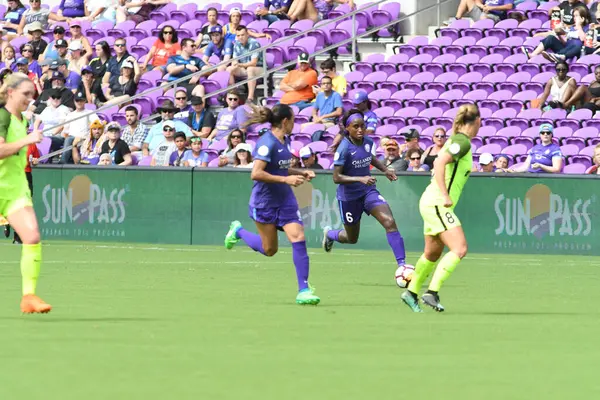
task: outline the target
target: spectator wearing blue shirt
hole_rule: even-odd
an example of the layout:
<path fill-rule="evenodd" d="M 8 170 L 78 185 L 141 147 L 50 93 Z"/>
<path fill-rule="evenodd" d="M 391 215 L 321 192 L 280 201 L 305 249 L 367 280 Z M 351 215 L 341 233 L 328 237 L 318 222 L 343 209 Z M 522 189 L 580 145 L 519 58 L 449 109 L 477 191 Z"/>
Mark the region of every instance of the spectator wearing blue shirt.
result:
<path fill-rule="evenodd" d="M 323 124 L 326 128 L 330 128 L 336 124 L 338 119 L 343 113 L 343 105 L 341 96 L 337 92 L 333 91 L 332 80 L 329 76 L 324 76 L 321 80 L 321 90 L 318 94 L 314 103 L 311 123 L 302 124 L 302 129 L 303 129 L 312 124 Z"/>
<path fill-rule="evenodd" d="M 126 45 L 127 45 L 125 38 L 119 38 L 115 40 L 114 46 L 115 56 L 110 57 L 106 69 L 106 73 L 104 74 L 103 81 L 104 84 L 108 84 L 112 78 L 120 75 L 122 65 L 131 55 L 128 53 Z"/>
<path fill-rule="evenodd" d="M 208 32 L 210 36 L 211 41 L 204 52 L 203 60 L 205 64 L 210 65 L 209 58 L 214 55 L 222 62 L 231 59 L 233 52 L 233 42 L 224 39 L 221 26 L 217 25 L 209 28 Z M 218 66 L 218 71 L 226 71 L 227 65 Z"/>
<path fill-rule="evenodd" d="M 169 75 L 167 80 L 171 82 L 195 73 L 206 67 L 206 64 L 199 58 L 194 56 L 196 45 L 193 39 L 186 38 L 181 41 L 181 54 L 169 57 L 167 64 L 167 71 Z M 196 75 L 188 80 L 178 84 L 186 88 L 190 94 L 191 93 L 197 96 L 202 96 L 205 94 L 203 85 L 199 84 L 200 75 Z"/>
<path fill-rule="evenodd" d="M 254 51 L 261 47 L 257 40 L 249 38 L 248 30 L 245 26 L 241 25 L 237 28 L 236 35 L 236 40 L 233 49 L 233 58 L 242 57 L 232 62 L 232 65 L 227 68 L 230 73 L 229 85 L 233 85 L 236 78 L 244 80 L 254 78 L 263 75 L 263 63 L 261 51 Z M 247 102 L 253 102 L 257 83 L 255 79 L 248 82 L 248 95 Z"/>
<path fill-rule="evenodd" d="M 288 19 L 287 12 L 288 12 L 293 0 L 264 0 L 264 7 L 260 7 L 255 11 L 256 16 L 260 19 L 266 20 L 269 24 L 269 25 L 279 20 Z"/>
<path fill-rule="evenodd" d="M 161 122 L 154 125 L 149 131 L 143 143 L 142 147 L 143 155 L 147 156 L 157 148 L 164 140 L 163 127 L 163 123 L 166 121 L 173 121 L 173 130 L 177 132 L 181 131 L 188 137 L 193 136 L 191 130 L 186 124 L 179 120 L 173 120 L 175 113 L 180 110 L 176 108 L 171 100 L 165 100 L 157 110 L 160 112 L 162 118 Z"/>

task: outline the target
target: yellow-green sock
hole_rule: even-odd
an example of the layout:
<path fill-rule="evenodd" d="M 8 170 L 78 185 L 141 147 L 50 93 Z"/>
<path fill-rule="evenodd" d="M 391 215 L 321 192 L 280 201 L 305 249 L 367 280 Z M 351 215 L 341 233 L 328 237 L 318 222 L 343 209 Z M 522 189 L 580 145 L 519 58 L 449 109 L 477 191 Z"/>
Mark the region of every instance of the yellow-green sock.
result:
<path fill-rule="evenodd" d="M 423 253 L 416 264 L 415 267 L 415 271 L 411 280 L 408 287 L 408 290 L 414 293 L 418 293 L 423 283 L 427 278 L 430 274 L 434 267 L 436 263 L 428 260 Z"/>
<path fill-rule="evenodd" d="M 429 286 L 429 290 L 432 291 L 438 292 L 445 281 L 452 273 L 460 262 L 462 260 L 456 254 L 452 252 L 448 252 L 440 261 L 437 267 Z"/>
<path fill-rule="evenodd" d="M 40 273 L 42 257 L 42 252 L 41 243 L 36 244 L 23 244 L 22 247 L 21 268 L 22 280 L 22 285 L 23 295 L 30 294 L 35 294 L 38 278 Z"/>

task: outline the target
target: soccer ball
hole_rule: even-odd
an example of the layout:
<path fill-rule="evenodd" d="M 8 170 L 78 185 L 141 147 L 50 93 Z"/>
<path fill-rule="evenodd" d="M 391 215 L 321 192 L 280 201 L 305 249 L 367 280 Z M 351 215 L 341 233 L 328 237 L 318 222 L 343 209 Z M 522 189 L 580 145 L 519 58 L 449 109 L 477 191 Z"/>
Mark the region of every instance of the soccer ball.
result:
<path fill-rule="evenodd" d="M 414 266 L 409 264 L 405 264 L 405 265 L 398 267 L 395 273 L 395 280 L 397 284 L 400 288 L 406 288 L 411 280 L 415 270 Z"/>

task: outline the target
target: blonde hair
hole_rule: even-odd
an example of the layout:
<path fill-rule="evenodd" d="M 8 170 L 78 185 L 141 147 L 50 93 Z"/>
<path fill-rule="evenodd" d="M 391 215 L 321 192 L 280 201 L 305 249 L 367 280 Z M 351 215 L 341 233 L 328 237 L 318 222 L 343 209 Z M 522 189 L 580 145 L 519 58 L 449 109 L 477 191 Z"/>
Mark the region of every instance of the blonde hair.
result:
<path fill-rule="evenodd" d="M 13 73 L 6 77 L 0 89 L 0 105 L 5 105 L 7 101 L 8 97 L 8 90 L 17 88 L 25 81 L 31 82 L 28 76 L 22 73 Z"/>
<path fill-rule="evenodd" d="M 475 122 L 480 116 L 479 110 L 477 106 L 473 104 L 467 104 L 460 107 L 456 115 L 453 126 L 453 134 L 460 133 L 461 128 L 468 124 Z"/>

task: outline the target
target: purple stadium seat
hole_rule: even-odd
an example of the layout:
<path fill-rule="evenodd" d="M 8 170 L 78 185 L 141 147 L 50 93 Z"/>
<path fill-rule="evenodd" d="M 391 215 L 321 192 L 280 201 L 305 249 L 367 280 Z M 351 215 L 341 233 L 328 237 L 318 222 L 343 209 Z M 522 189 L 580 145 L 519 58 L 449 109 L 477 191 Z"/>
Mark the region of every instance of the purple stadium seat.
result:
<path fill-rule="evenodd" d="M 420 110 L 414 107 L 406 107 L 402 109 L 395 112 L 394 116 L 397 117 L 408 118 L 412 118 L 418 116 Z"/>
<path fill-rule="evenodd" d="M 395 136 L 397 133 L 398 129 L 393 125 L 381 125 L 383 126 L 379 126 L 374 133 L 378 136 Z"/>
<path fill-rule="evenodd" d="M 441 37 L 448 37 L 452 39 L 452 40 L 456 40 L 460 37 L 460 33 L 465 29 L 470 27 L 470 19 L 461 19 L 453 21 L 447 28 L 441 29 L 439 33 Z"/>
<path fill-rule="evenodd" d="M 501 153 L 502 148 L 500 145 L 496 144 L 489 144 L 481 147 L 477 149 L 475 153 L 480 154 L 487 152 L 493 154 L 491 155 L 496 155 Z"/>
<path fill-rule="evenodd" d="M 519 113 L 516 117 L 528 120 L 540 118 L 542 117 L 542 112 L 541 110 L 536 108 L 537 109 L 526 109 L 520 112 Z"/>
<path fill-rule="evenodd" d="M 502 154 L 505 154 L 513 157 L 519 155 L 527 154 L 528 150 L 527 146 L 526 146 L 522 144 L 514 144 L 503 148 L 502 150 Z"/>
<path fill-rule="evenodd" d="M 152 156 L 144 156 L 140 161 L 139 159 L 138 166 L 151 166 Z"/>
<path fill-rule="evenodd" d="M 566 110 L 560 109 L 552 109 L 547 111 L 542 114 L 542 118 L 550 119 L 553 120 L 557 120 L 566 118 L 567 112 Z"/>
<path fill-rule="evenodd" d="M 469 92 L 464 95 L 463 100 L 471 100 L 473 101 L 484 100 L 487 98 L 488 94 L 486 91 L 482 90 L 475 90 L 470 92 Z"/>
<path fill-rule="evenodd" d="M 382 119 L 382 118 L 394 116 L 394 114 L 395 110 L 391 107 L 381 107 L 373 110 L 373 111 L 377 116 L 378 118 Z"/>
<path fill-rule="evenodd" d="M 564 166 L 564 167 L 562 172 L 566 174 L 585 174 L 588 167 L 585 164 L 579 163 L 574 163 Z"/>

